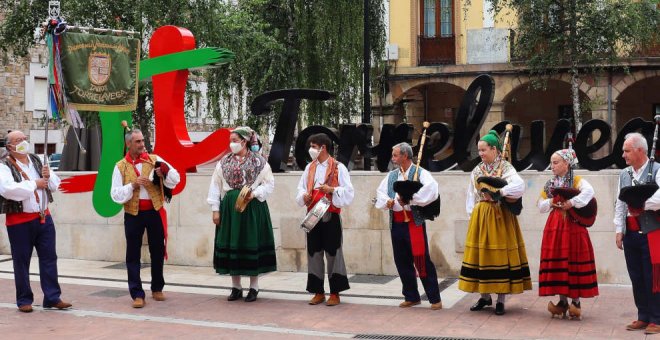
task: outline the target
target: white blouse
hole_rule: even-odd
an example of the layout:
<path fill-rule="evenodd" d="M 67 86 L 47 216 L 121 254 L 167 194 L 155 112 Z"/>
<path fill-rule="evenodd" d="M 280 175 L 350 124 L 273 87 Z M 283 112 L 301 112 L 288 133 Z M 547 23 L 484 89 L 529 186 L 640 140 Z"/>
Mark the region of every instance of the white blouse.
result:
<path fill-rule="evenodd" d="M 211 207 L 211 211 L 219 211 L 221 202 L 220 198 L 224 196 L 228 191 L 233 190 L 226 181 L 223 175 L 222 162 L 218 162 L 214 171 L 211 181 L 207 198 L 207 202 Z M 252 195 L 261 202 L 263 202 L 274 192 L 274 177 L 270 166 L 268 163 L 264 163 L 264 167 L 258 175 L 259 183 L 255 183 L 253 186 Z"/>
<path fill-rule="evenodd" d="M 594 195 L 594 190 L 589 182 L 582 178 L 579 182 L 577 190 L 580 190 L 580 194 L 577 195 L 569 200 L 574 208 L 581 208 L 587 205 Z M 544 198 L 540 198 L 537 202 L 537 206 L 541 213 L 545 213 L 549 212 L 552 208 L 552 198 L 542 199 Z"/>
<path fill-rule="evenodd" d="M 507 185 L 500 189 L 500 192 L 502 196 L 516 199 L 522 197 L 525 190 L 525 183 L 512 165 L 507 171 L 503 173 L 501 177 L 507 181 Z M 475 171 L 472 171 L 467 191 L 466 210 L 469 218 L 476 204 L 481 200 L 480 194 L 474 184 L 476 182 Z"/>

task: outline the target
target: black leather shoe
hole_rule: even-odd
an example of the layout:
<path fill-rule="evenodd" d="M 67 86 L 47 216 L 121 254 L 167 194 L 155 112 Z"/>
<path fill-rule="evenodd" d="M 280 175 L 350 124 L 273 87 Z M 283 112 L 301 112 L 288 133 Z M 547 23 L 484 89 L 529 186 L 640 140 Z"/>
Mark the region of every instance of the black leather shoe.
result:
<path fill-rule="evenodd" d="M 504 303 L 498 302 L 496 305 L 495 312 L 493 312 L 497 315 L 503 315 L 505 314 Z"/>
<path fill-rule="evenodd" d="M 485 306 L 491 306 L 492 304 L 492 299 L 488 299 L 480 298 L 474 305 L 470 307 L 470 311 L 478 311 L 482 310 Z"/>
<path fill-rule="evenodd" d="M 241 289 L 233 288 L 232 288 L 231 292 L 227 299 L 229 301 L 234 301 L 239 299 L 243 297 L 243 293 Z"/>
<path fill-rule="evenodd" d="M 257 290 L 250 288 L 248 293 L 245 299 L 245 302 L 251 302 L 256 301 L 258 293 L 258 290 Z"/>

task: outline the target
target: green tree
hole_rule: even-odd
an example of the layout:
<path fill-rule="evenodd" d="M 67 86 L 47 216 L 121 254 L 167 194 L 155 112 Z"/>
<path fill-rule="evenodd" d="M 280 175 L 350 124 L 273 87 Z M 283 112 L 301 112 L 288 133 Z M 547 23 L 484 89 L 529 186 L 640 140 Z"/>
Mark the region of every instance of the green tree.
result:
<path fill-rule="evenodd" d="M 303 106 L 303 118 L 307 123 L 335 126 L 343 122 L 347 122 L 360 113 L 363 99 L 361 95 L 363 62 L 363 11 L 362 2 L 353 0 L 252 0 L 239 1 L 237 5 L 223 4 L 221 12 L 226 14 L 214 22 L 204 23 L 214 28 L 206 30 L 201 39 L 209 44 L 228 48 L 236 53 L 236 60 L 226 67 L 209 71 L 209 85 L 210 113 L 221 120 L 228 113 L 219 106 L 220 99 L 233 93 L 239 96 L 238 103 L 250 103 L 255 96 L 267 91 L 288 88 L 317 88 L 332 91 L 337 95 L 337 99 L 326 103 L 313 102 Z M 371 0 L 369 10 L 371 27 L 369 31 L 375 70 L 379 65 L 385 41 L 383 0 Z M 253 126 L 259 126 L 264 121 L 243 113 L 243 121 Z M 276 114 L 270 116 L 265 123 L 269 125 L 277 118 Z"/>
<path fill-rule="evenodd" d="M 657 0 L 491 0 L 496 15 L 512 9 L 517 14 L 509 25 L 515 28 L 514 53 L 513 60 L 522 60 L 538 85 L 557 73 L 567 71 L 571 76 L 571 82 L 574 118 L 577 132 L 582 125 L 579 89 L 581 78 L 587 75 L 594 75 L 608 67 L 623 67 L 622 61 L 637 54 L 645 46 L 658 41 L 656 35 L 660 22 L 660 14 L 657 9 Z M 465 0 L 465 5 L 470 6 L 470 0 Z"/>
<path fill-rule="evenodd" d="M 237 57 L 230 65 L 193 74 L 208 81 L 209 112 L 221 124 L 226 121 L 229 112 L 236 109 L 239 113 L 236 123 L 247 123 L 258 128 L 263 127 L 264 121 L 250 116 L 247 111 L 248 103 L 256 96 L 266 91 L 287 88 L 318 88 L 333 91 L 338 98 L 325 104 L 312 103 L 303 107 L 303 118 L 310 124 L 336 125 L 358 115 L 362 106 L 362 81 L 363 11 L 362 2 L 353 0 L 242 0 L 238 1 L 204 0 L 130 0 L 96 1 L 61 0 L 62 15 L 70 25 L 135 30 L 144 43 L 155 28 L 164 25 L 176 25 L 188 28 L 195 35 L 198 46 L 215 46 L 231 49 Z M 17 57 L 25 56 L 35 42 L 34 31 L 45 18 L 49 0 L 18 0 L 0 2 L 0 13 L 5 13 L 5 21 L 0 23 L 0 49 Z M 371 0 L 369 9 L 371 27 L 369 31 L 375 70 L 379 68 L 385 40 L 383 0 Z M 147 132 L 152 120 L 152 114 L 149 110 L 150 88 L 143 86 L 134 119 L 143 130 Z M 278 117 L 272 114 L 264 123 L 268 125 Z M 227 107 L 228 99 L 233 97 L 236 107 Z"/>

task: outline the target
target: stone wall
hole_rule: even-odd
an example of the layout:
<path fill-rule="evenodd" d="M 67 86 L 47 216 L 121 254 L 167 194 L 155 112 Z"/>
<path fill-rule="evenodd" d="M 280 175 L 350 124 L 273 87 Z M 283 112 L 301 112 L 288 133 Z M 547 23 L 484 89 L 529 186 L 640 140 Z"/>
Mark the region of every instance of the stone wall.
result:
<path fill-rule="evenodd" d="M 397 275 L 393 260 L 386 212 L 375 209 L 371 202 L 377 187 L 384 175 L 376 172 L 353 172 L 351 176 L 356 190 L 356 196 L 352 205 L 343 209 L 344 247 L 347 268 L 350 273 Z M 57 250 L 60 257 L 94 260 L 123 261 L 125 248 L 123 229 L 123 212 L 111 218 L 100 218 L 91 207 L 92 194 L 57 194 L 51 209 L 57 226 L 58 236 Z M 187 188 L 168 205 L 168 218 L 170 239 L 168 244 L 169 264 L 211 266 L 215 228 L 212 224 L 210 210 L 206 203 L 210 172 L 188 174 Z M 441 217 L 427 224 L 431 256 L 442 276 L 456 276 L 460 269 L 468 220 L 465 210 L 465 194 L 469 174 L 454 171 L 434 174 L 439 183 L 442 200 Z M 295 190 L 301 172 L 276 174 L 275 194 L 268 200 L 274 229 L 279 271 L 306 271 L 305 233 L 298 228 L 305 211 L 294 204 Z M 577 172 L 586 178 L 595 188 L 599 205 L 599 215 L 590 233 L 595 250 L 599 281 L 603 283 L 629 283 L 623 253 L 615 247 L 615 236 L 612 222 L 614 198 L 616 194 L 618 170 L 607 170 L 598 172 Z M 520 221 L 533 278 L 537 278 L 542 232 L 547 216 L 536 209 L 536 201 L 544 183 L 550 176 L 549 172 L 524 171 L 522 175 L 528 187 L 523 200 L 524 208 Z M 10 254 L 5 228 L 0 228 L 0 253 Z M 0 224 L 4 224 L 4 216 L 0 216 Z M 72 173 L 61 173 L 62 178 Z M 143 255 L 149 253 L 144 246 Z"/>
<path fill-rule="evenodd" d="M 45 47 L 40 45 L 32 49 L 29 56 L 25 58 L 13 59 L 8 56 L 4 59 L 0 60 L 0 138 L 4 138 L 8 130 L 20 130 L 29 135 L 30 129 L 43 129 L 43 124 L 37 119 L 33 118 L 33 111 L 26 111 L 25 103 L 26 99 L 26 78 L 30 73 L 30 63 L 41 64 L 46 63 Z"/>
<path fill-rule="evenodd" d="M 0 137 L 4 138 L 8 129 L 19 129 L 25 131 L 29 130 L 30 124 L 30 119 L 31 115 L 26 115 L 24 111 L 25 81 L 25 76 L 28 71 L 27 64 L 10 62 L 6 65 L 0 66 Z"/>

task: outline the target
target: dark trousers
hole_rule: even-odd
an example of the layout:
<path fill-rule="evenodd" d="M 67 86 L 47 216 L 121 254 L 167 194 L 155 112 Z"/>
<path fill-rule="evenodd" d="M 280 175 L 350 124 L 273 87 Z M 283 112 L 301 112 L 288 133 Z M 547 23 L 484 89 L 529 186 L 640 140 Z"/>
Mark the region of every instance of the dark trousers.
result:
<path fill-rule="evenodd" d="M 38 256 L 41 287 L 44 295 L 43 306 L 48 307 L 60 302 L 61 291 L 58 280 L 55 227 L 51 216 L 47 214 L 45 223 L 41 224 L 39 218 L 26 223 L 8 226 L 7 229 L 13 261 L 16 292 L 17 306 L 33 304 L 34 299 L 30 284 L 29 269 L 33 248 L 35 248 Z"/>
<path fill-rule="evenodd" d="M 337 293 L 350 289 L 342 248 L 342 233 L 341 220 L 339 214 L 334 213 L 330 213 L 330 220 L 326 222 L 319 221 L 315 228 L 310 231 L 307 236 L 308 270 L 307 291 L 311 293 L 324 293 L 324 284 L 325 268 L 327 263 L 327 272 L 330 290 L 331 293 Z M 326 262 L 324 264 L 324 253 Z"/>
<path fill-rule="evenodd" d="M 147 233 L 151 263 L 151 292 L 161 292 L 165 284 L 163 274 L 164 253 L 165 251 L 163 226 L 160 214 L 154 210 L 139 211 L 137 216 L 125 214 L 125 233 L 127 246 L 126 251 L 126 264 L 128 275 L 128 284 L 131 297 L 134 299 L 139 297 L 144 298 L 145 296 L 140 276 L 141 263 L 141 250 L 143 235 L 146 229 Z"/>
<path fill-rule="evenodd" d="M 651 323 L 660 324 L 660 293 L 652 293 L 652 267 L 647 237 L 647 235 L 636 232 L 628 231 L 624 236 L 623 243 L 626 262 L 629 275 L 632 283 L 634 299 L 638 312 L 638 320 Z"/>
<path fill-rule="evenodd" d="M 411 244 L 408 223 L 399 223 L 393 222 L 391 232 L 394 259 L 397 270 L 403 285 L 402 292 L 406 301 L 416 302 L 421 299 L 419 294 Z M 424 278 L 420 278 L 430 303 L 437 303 L 441 300 L 436 270 L 434 265 L 430 258 L 425 224 L 420 227 L 423 228 L 425 247 L 425 263 L 427 276 Z"/>

